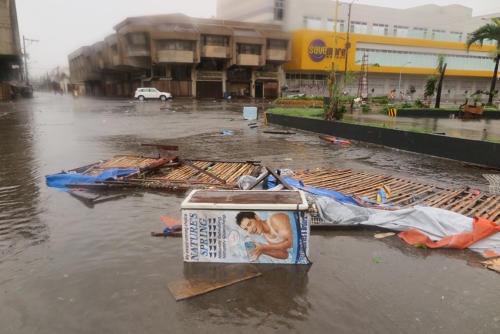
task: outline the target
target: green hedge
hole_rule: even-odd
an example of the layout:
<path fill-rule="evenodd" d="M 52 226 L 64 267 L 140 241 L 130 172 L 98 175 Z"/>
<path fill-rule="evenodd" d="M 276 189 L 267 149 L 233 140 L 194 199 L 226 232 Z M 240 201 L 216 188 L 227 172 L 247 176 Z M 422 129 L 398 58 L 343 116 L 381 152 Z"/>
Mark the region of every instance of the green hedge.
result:
<path fill-rule="evenodd" d="M 325 113 L 321 110 L 323 109 L 311 108 L 273 108 L 266 110 L 267 113 L 271 113 L 289 116 L 303 117 L 307 118 L 320 119 L 324 119 L 325 117 Z"/>

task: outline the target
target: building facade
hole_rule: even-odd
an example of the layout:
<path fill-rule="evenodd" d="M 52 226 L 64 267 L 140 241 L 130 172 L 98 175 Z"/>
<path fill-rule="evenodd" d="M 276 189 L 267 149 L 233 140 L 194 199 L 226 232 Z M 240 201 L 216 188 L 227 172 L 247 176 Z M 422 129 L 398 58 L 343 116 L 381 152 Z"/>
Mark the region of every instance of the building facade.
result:
<path fill-rule="evenodd" d="M 422 95 L 427 75 L 436 74 L 438 56 L 443 54 L 448 65 L 443 90 L 444 97 L 452 99 L 467 95 L 478 89 L 487 91 L 495 65 L 487 53 L 495 47 L 493 41 L 485 41 L 483 48 L 474 46 L 468 53 L 465 49 L 465 41 L 468 34 L 487 22 L 492 17 L 499 17 L 500 13 L 473 17 L 471 8 L 458 5 L 443 6 L 427 5 L 406 9 L 396 9 L 365 5 L 340 3 L 338 9 L 337 36 L 334 40 L 335 1 L 322 0 L 259 0 L 251 5 L 233 0 L 218 0 L 217 17 L 221 19 L 236 19 L 245 21 L 280 24 L 288 31 L 293 31 L 293 52 L 292 61 L 285 64 L 287 88 L 310 94 L 326 94 L 326 71 L 334 61 L 336 70 L 343 72 L 347 65 L 347 71 L 359 72 L 362 68 L 364 54 L 368 78 L 368 95 L 385 95 L 392 90 L 399 91 L 406 96 L 408 92 L 416 96 Z M 350 94 L 357 95 L 360 81 L 353 81 L 346 89 Z M 349 33 L 349 48 L 345 47 Z"/>
<path fill-rule="evenodd" d="M 18 26 L 15 0 L 0 0 L 0 82 L 16 81 L 20 81 L 22 77 L 21 56 L 21 51 Z"/>
<path fill-rule="evenodd" d="M 255 24 L 242 22 L 192 18 L 177 14 L 128 18 L 114 27 L 116 33 L 108 37 L 103 41 L 79 49 L 68 56 L 72 82 L 81 84 L 88 95 L 130 96 L 137 87 L 152 86 L 176 96 L 210 97 L 221 98 L 225 94 L 232 96 L 275 97 L 279 95 L 282 84 L 284 62 L 291 60 L 291 34 L 282 31 L 281 26 L 270 24 Z"/>

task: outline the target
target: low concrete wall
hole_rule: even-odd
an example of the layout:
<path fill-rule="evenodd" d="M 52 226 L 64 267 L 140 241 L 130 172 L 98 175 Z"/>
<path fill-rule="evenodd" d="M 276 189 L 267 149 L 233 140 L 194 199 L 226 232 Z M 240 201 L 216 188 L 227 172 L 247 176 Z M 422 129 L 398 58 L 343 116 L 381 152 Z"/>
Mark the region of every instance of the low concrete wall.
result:
<path fill-rule="evenodd" d="M 332 122 L 320 120 L 272 114 L 267 114 L 267 119 L 269 123 L 277 124 L 303 130 L 383 145 L 404 150 L 478 164 L 500 168 L 500 144 L 496 143 L 430 134 L 420 133 L 375 127 L 337 122 Z"/>
<path fill-rule="evenodd" d="M 420 117 L 441 118 L 448 118 L 452 115 L 458 116 L 458 110 L 432 110 L 420 109 L 417 108 L 413 109 L 397 109 L 397 116 L 404 117 Z M 500 111 L 491 111 L 485 110 L 480 118 L 485 119 L 500 119 Z"/>

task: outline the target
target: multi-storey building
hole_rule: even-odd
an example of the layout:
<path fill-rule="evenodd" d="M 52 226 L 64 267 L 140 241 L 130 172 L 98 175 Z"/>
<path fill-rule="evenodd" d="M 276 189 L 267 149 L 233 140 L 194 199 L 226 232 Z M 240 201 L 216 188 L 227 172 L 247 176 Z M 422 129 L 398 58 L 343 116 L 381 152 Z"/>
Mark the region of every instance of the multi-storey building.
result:
<path fill-rule="evenodd" d="M 445 97 L 454 98 L 469 94 L 478 89 L 488 90 L 494 66 L 488 52 L 494 48 L 493 41 L 485 41 L 483 47 L 473 47 L 468 53 L 465 49 L 465 41 L 469 33 L 486 23 L 492 17 L 499 17 L 500 13 L 473 17 L 471 8 L 458 5 L 443 6 L 425 5 L 407 9 L 397 9 L 357 4 L 340 3 L 337 14 L 336 39 L 333 34 L 336 9 L 335 1 L 325 0 L 256 0 L 248 3 L 235 0 L 217 0 L 217 18 L 266 23 L 281 24 L 285 30 L 293 32 L 293 48 L 292 61 L 285 65 L 287 79 L 285 83 L 290 89 L 296 88 L 306 93 L 326 94 L 326 73 L 333 61 L 338 71 L 360 71 L 364 54 L 368 71 L 368 92 L 375 95 L 386 94 L 392 90 L 422 94 L 427 75 L 436 73 L 438 55 L 444 55 L 448 70 L 443 90 Z M 357 94 L 358 82 L 354 81 L 347 89 L 352 94 Z"/>
<path fill-rule="evenodd" d="M 134 17 L 126 19 L 114 27 L 116 33 L 91 46 L 82 47 L 69 55 L 69 61 L 72 81 L 82 83 L 88 93 L 93 95 L 124 96 L 130 95 L 139 86 L 153 86 L 163 91 L 171 92 L 174 96 L 221 97 L 226 93 L 231 96 L 274 97 L 279 95 L 282 84 L 283 64 L 291 59 L 290 33 L 284 33 L 279 25 L 249 23 L 208 19 L 196 19 L 177 14 L 154 16 Z"/>
<path fill-rule="evenodd" d="M 0 82 L 4 81 L 19 80 L 21 79 L 21 52 L 16 9 L 15 0 L 0 0 Z"/>

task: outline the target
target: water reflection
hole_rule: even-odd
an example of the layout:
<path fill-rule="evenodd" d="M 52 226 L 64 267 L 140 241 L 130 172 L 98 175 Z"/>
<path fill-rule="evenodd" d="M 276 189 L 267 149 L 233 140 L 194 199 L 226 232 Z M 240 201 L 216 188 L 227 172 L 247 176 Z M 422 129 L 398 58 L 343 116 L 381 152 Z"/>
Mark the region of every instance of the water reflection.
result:
<path fill-rule="evenodd" d="M 207 294 L 186 300 L 187 311 L 193 314 L 197 314 L 204 319 L 210 319 L 210 322 L 218 325 L 229 324 L 240 326 L 255 325 L 276 329 L 284 328 L 293 329 L 293 325 L 290 320 L 304 321 L 308 318 L 311 307 L 307 297 L 308 273 L 311 265 L 257 265 L 262 276 L 244 281 Z M 219 266 L 225 266 L 224 264 L 196 263 L 184 263 L 184 278 L 197 277 L 209 274 L 213 276 Z"/>
<path fill-rule="evenodd" d="M 390 127 L 409 128 L 428 130 L 438 133 L 445 133 L 446 135 L 470 139 L 481 140 L 483 133 L 483 129 L 487 129 L 488 139 L 500 139 L 500 120 L 494 119 L 465 120 L 454 118 L 440 118 L 418 117 L 403 117 L 389 118 L 388 116 L 379 114 L 367 114 L 355 113 L 351 115 L 347 113 L 346 118 L 361 122 L 376 123 Z"/>
<path fill-rule="evenodd" d="M 35 138 L 32 121 L 32 110 L 27 103 L 8 103 L 0 106 L 0 157 L 0 260 L 4 257 L 27 244 L 37 243 L 44 240 L 46 227 L 42 224 L 37 216 L 39 212 L 38 200 L 39 188 L 37 183 L 39 176 L 36 155 L 33 148 Z"/>

